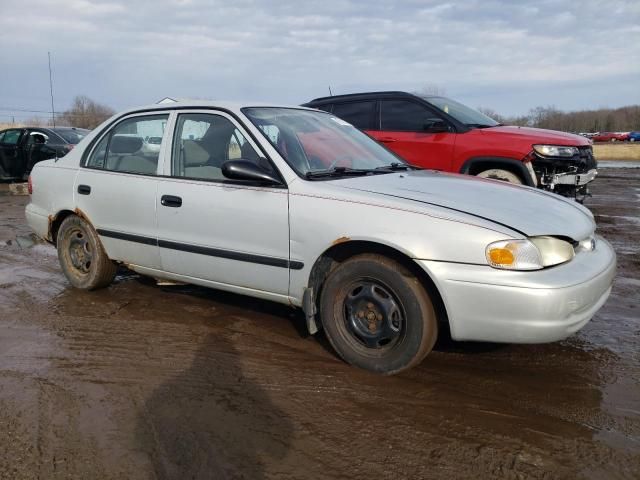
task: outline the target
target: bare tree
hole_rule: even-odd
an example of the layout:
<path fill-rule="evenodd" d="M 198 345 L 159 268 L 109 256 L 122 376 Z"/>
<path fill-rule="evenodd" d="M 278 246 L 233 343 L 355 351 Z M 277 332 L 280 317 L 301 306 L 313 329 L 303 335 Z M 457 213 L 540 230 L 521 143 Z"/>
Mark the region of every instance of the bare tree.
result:
<path fill-rule="evenodd" d="M 478 107 L 477 110 L 487 116 L 493 119 L 499 123 L 507 123 L 507 118 L 501 115 L 494 110 L 490 108 L 482 107 Z"/>
<path fill-rule="evenodd" d="M 58 117 L 56 123 L 82 128 L 93 129 L 116 112 L 109 107 L 96 102 L 84 95 L 79 95 L 73 99 L 72 106 Z"/>

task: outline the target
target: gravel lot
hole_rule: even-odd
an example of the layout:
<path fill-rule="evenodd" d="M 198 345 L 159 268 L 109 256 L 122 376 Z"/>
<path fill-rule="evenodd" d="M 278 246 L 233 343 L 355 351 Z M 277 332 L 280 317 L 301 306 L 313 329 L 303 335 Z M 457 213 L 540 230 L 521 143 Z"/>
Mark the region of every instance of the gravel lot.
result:
<path fill-rule="evenodd" d="M 612 242 L 618 253 L 619 269 L 611 298 L 590 324 L 576 335 L 560 343 L 532 346 L 456 343 L 444 339 L 419 367 L 397 377 L 378 377 L 343 364 L 321 339 L 305 336 L 303 317 L 285 307 L 239 296 L 193 287 L 158 287 L 153 281 L 123 272 L 109 289 L 88 293 L 71 289 L 60 272 L 54 247 L 15 242 L 29 233 L 22 212 L 29 198 L 8 195 L 7 185 L 0 185 L 0 479 L 141 479 L 242 478 L 307 479 L 532 478 L 639 479 L 640 469 L 640 169 L 603 169 L 594 184 L 594 197 L 586 202 L 596 215 L 600 231 Z"/>

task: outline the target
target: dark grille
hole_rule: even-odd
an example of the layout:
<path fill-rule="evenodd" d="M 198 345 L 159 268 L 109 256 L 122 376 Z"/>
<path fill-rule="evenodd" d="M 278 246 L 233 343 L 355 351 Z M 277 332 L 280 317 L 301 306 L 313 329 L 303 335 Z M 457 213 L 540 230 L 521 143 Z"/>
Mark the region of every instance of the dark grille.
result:
<path fill-rule="evenodd" d="M 593 154 L 593 150 L 591 146 L 586 146 L 582 147 L 578 147 L 579 151 L 579 161 L 577 165 L 579 173 L 586 172 L 597 167 L 597 162 Z"/>

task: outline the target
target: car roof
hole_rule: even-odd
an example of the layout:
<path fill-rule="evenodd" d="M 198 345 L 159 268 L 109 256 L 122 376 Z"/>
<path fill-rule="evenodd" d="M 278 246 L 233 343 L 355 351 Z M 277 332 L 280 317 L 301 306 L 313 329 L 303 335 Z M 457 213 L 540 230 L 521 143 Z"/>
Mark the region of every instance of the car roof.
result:
<path fill-rule="evenodd" d="M 406 97 L 423 98 L 438 97 L 435 95 L 421 95 L 419 96 L 415 94 L 403 91 L 375 91 L 371 92 L 364 92 L 329 96 L 316 98 L 302 105 L 307 106 L 314 104 L 321 104 L 332 103 L 336 101 L 346 100 L 350 101 L 363 99 L 378 98 L 383 97 L 383 98 Z"/>
<path fill-rule="evenodd" d="M 87 132 L 91 130 L 78 127 L 71 127 L 65 126 L 63 127 L 47 127 L 45 128 L 54 131 L 83 131 Z"/>
<path fill-rule="evenodd" d="M 154 104 L 132 108 L 128 109 L 117 114 L 118 117 L 132 113 L 157 110 L 159 111 L 179 109 L 196 109 L 200 108 L 209 109 L 217 109 L 228 110 L 237 113 L 243 108 L 255 107 L 288 108 L 301 109 L 305 107 L 294 105 L 280 104 L 276 104 L 261 102 L 248 102 L 226 101 L 194 100 L 182 100 L 171 103 Z"/>

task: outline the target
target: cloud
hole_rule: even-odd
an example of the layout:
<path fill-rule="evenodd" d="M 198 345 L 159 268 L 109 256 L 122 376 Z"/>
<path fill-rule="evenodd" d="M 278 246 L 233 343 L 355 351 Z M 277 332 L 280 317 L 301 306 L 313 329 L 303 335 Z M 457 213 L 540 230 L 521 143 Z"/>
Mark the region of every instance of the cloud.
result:
<path fill-rule="evenodd" d="M 449 95 L 471 104 L 489 106 L 508 114 L 526 112 L 531 106 L 553 104 L 565 109 L 640 103 L 640 2 L 619 0 L 574 2 L 567 0 L 524 1 L 470 0 L 465 2 L 419 1 L 387 2 L 356 0 L 328 0 L 320 2 L 238 0 L 233 2 L 199 0 L 130 2 L 74 0 L 67 2 L 24 0 L 20 9 L 8 9 L 0 19 L 0 40 L 3 44 L 0 105 L 46 109 L 48 96 L 47 51 L 53 52 L 56 104 L 63 108 L 80 92 L 118 109 L 154 101 L 165 96 L 262 100 L 283 103 L 300 103 L 328 93 L 329 84 L 335 94 L 372 89 L 417 89 L 428 83 L 443 87 Z"/>

